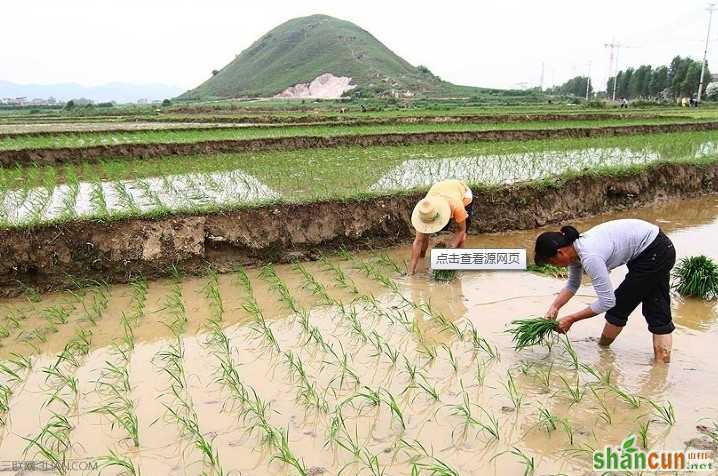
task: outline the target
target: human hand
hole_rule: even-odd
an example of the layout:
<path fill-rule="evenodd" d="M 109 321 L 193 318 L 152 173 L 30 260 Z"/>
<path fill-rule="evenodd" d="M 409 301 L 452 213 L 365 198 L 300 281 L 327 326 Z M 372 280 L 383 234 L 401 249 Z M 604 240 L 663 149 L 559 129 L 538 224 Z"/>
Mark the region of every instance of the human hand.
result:
<path fill-rule="evenodd" d="M 563 334 L 565 334 L 569 331 L 571 327 L 574 322 L 573 318 L 569 317 L 564 317 L 558 321 L 558 327 L 556 328 L 556 332 Z"/>
<path fill-rule="evenodd" d="M 546 318 L 549 319 L 555 320 L 557 318 L 559 310 L 557 306 L 552 305 L 547 311 L 545 315 Z"/>

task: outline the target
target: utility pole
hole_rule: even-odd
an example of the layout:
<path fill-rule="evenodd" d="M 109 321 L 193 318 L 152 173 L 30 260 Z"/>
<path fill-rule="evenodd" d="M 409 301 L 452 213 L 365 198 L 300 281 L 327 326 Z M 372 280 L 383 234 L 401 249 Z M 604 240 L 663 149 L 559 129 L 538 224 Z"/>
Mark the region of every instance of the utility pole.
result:
<path fill-rule="evenodd" d="M 705 44 L 704 55 L 702 65 L 699 86 L 698 91 L 697 102 L 700 103 L 703 92 L 704 82 L 705 69 L 707 61 L 707 54 L 710 36 L 711 25 L 712 19 L 712 14 L 714 10 L 715 3 L 710 3 L 707 9 L 709 13 L 709 18 Z"/>
<path fill-rule="evenodd" d="M 621 47 L 626 46 L 616 41 L 614 37 L 610 43 L 605 43 L 603 47 L 610 48 L 609 67 L 609 78 L 610 76 L 610 71 L 613 70 L 614 81 L 612 95 L 612 101 L 615 101 L 616 97 L 617 78 L 618 70 L 618 65 L 619 51 Z"/>
<path fill-rule="evenodd" d="M 589 62 L 588 65 L 587 85 L 586 88 L 586 101 L 590 100 L 589 99 L 589 93 L 591 85 L 591 62 Z"/>
<path fill-rule="evenodd" d="M 545 66 L 544 62 L 542 61 L 541 65 L 540 84 L 540 90 L 543 91 L 544 82 L 544 78 Z"/>

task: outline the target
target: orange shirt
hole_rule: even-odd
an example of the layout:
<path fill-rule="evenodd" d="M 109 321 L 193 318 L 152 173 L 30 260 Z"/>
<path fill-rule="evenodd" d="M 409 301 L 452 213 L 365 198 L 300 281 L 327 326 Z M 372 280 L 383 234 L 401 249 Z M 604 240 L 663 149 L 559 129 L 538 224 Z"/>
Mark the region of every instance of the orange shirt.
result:
<path fill-rule="evenodd" d="M 455 222 L 460 223 L 464 221 L 468 218 L 468 214 L 464 208 L 471 203 L 471 199 L 467 196 L 468 187 L 460 180 L 450 179 L 435 183 L 428 192 L 426 196 L 433 195 L 443 196 L 448 201 L 451 211 L 451 216 Z"/>

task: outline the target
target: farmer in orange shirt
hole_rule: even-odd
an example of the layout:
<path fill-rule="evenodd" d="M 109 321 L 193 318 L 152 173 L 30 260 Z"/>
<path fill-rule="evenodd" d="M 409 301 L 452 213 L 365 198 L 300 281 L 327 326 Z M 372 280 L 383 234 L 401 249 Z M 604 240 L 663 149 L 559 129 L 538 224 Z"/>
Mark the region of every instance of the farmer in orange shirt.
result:
<path fill-rule="evenodd" d="M 431 187 L 425 198 L 418 202 L 412 213 L 411 221 L 416 231 L 416 237 L 412 246 L 412 252 L 410 268 L 410 274 L 414 274 L 419 259 L 425 257 L 429 242 L 429 235 L 441 231 L 448 229 L 449 222 L 453 219 L 455 223 L 455 231 L 453 240 L 449 244 L 450 248 L 461 248 L 464 244 L 472 215 L 473 197 L 471 190 L 462 181 L 450 179 L 439 182 Z"/>

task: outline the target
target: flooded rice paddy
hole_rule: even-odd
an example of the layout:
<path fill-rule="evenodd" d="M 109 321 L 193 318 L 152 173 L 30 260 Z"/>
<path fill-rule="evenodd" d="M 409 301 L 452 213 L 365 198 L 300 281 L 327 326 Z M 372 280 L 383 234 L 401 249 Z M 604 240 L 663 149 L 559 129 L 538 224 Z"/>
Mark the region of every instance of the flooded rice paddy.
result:
<path fill-rule="evenodd" d="M 164 163 L 149 176 L 134 176 L 123 161 L 97 166 L 101 171 L 85 172 L 93 166 L 77 169 L 87 177 L 78 179 L 76 169 L 48 168 L 30 182 L 43 184 L 18 189 L 17 184 L 27 180 L 27 175 L 11 171 L 1 181 L 6 185 L 0 189 L 0 224 L 15 226 L 78 218 L 99 218 L 169 212 L 208 210 L 230 206 L 252 205 L 280 201 L 290 202 L 317 199 L 345 198 L 368 193 L 381 194 L 426 187 L 445 177 L 453 177 L 474 185 L 498 185 L 544 179 L 567 173 L 605 168 L 638 166 L 663 161 L 698 160 L 716 156 L 718 152 L 714 134 L 704 134 L 701 141 L 695 143 L 695 136 L 677 136 L 675 144 L 649 145 L 638 147 L 605 145 L 562 149 L 541 148 L 525 151 L 491 151 L 491 147 L 484 147 L 477 153 L 460 155 L 454 155 L 440 145 L 427 153 L 415 153 L 396 148 L 383 149 L 381 163 L 364 163 L 362 156 L 345 155 L 315 158 L 304 152 L 296 163 L 292 155 L 259 155 L 267 160 L 256 160 L 254 155 L 223 158 L 196 159 L 201 165 L 189 161 L 181 166 Z M 103 178 L 104 171 L 120 176 Z M 348 167 L 355 172 L 349 176 L 344 173 Z"/>
<path fill-rule="evenodd" d="M 5 398 L 0 402 L 0 460 L 60 460 L 90 463 L 113 453 L 147 474 L 283 475 L 288 474 L 456 474 L 523 475 L 532 458 L 536 474 L 591 474 L 590 452 L 646 428 L 645 443 L 649 448 L 683 449 L 686 445 L 710 447 L 716 443 L 702 433 L 718 421 L 718 372 L 714 364 L 718 321 L 717 304 L 675 297 L 673 304 L 675 325 L 673 362 L 654 366 L 650 335 L 639 309 L 630 316 L 628 326 L 609 350 L 595 344 L 604 320 L 600 316 L 573 326 L 566 341 L 515 352 L 505 329 L 510 320 L 543 314 L 563 280 L 525 272 L 466 272 L 450 283 L 431 282 L 423 269 L 414 278 L 401 275 L 409 246 L 378 253 L 333 256 L 318 262 L 242 270 L 233 273 L 80 289 L 42 296 L 32 294 L 0 303 L 0 380 Z M 662 205 L 575 222 L 580 231 L 607 219 L 631 216 L 658 222 L 675 243 L 679 257 L 701 253 L 718 259 L 718 197 Z M 538 230 L 470 237 L 467 247 L 529 247 Z M 565 311 L 575 310 L 594 300 L 591 286 L 583 286 Z M 664 408 L 671 403 L 676 422 L 663 421 L 649 400 Z M 120 467 L 111 466 L 103 474 L 119 474 Z M 617 284 L 624 272 L 618 269 L 611 277 Z"/>

